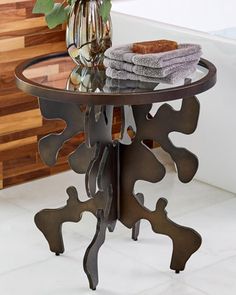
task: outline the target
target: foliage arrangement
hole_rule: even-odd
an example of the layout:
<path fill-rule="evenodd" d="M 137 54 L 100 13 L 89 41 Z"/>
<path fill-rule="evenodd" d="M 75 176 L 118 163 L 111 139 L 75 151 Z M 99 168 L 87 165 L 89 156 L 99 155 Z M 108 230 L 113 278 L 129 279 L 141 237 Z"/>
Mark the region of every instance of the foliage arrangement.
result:
<path fill-rule="evenodd" d="M 55 27 L 60 24 L 62 24 L 67 21 L 69 15 L 72 8 L 76 1 L 84 1 L 82 0 L 65 0 L 61 3 L 58 3 L 54 0 L 36 0 L 36 1 L 35 5 L 33 9 L 33 13 L 38 14 L 44 14 L 48 27 L 51 29 Z M 108 20 L 111 8 L 111 0 L 102 0 L 102 3 L 100 9 L 100 15 L 101 15 L 104 22 Z"/>

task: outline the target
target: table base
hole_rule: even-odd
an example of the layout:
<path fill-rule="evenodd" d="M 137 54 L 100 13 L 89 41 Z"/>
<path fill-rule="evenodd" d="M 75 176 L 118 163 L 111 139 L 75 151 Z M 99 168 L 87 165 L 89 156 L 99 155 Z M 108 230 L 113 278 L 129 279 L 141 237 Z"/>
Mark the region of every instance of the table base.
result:
<path fill-rule="evenodd" d="M 57 209 L 45 209 L 36 214 L 35 223 L 47 240 L 51 251 L 58 255 L 64 252 L 64 246 L 62 234 L 62 223 L 67 222 L 80 222 L 83 212 L 88 211 L 95 215 L 97 219 L 97 226 L 95 235 L 84 256 L 84 270 L 88 278 L 91 289 L 95 290 L 98 284 L 98 252 L 105 240 L 106 230 L 114 231 L 117 220 L 121 221 L 124 225 L 132 230 L 132 239 L 137 241 L 140 228 L 140 220 L 144 219 L 149 221 L 154 232 L 170 237 L 173 243 L 173 249 L 170 267 L 178 273 L 184 269 L 186 263 L 192 254 L 197 251 L 201 244 L 201 237 L 197 232 L 190 228 L 179 225 L 168 218 L 166 209 L 167 199 L 160 198 L 157 202 L 155 211 L 151 211 L 144 206 L 144 195 L 140 193 L 134 194 L 134 185 L 137 180 L 145 180 L 151 182 L 160 182 L 166 173 L 164 167 L 144 143 L 148 139 L 157 141 L 165 151 L 171 155 L 176 164 L 179 179 L 183 182 L 189 182 L 197 172 L 198 164 L 197 157 L 184 148 L 178 148 L 173 145 L 168 136 L 170 132 L 175 131 L 187 134 L 193 133 L 197 125 L 199 110 L 199 104 L 195 96 L 182 100 L 182 108 L 178 111 L 174 111 L 167 103 L 161 106 L 153 118 L 150 114 L 151 105 L 133 106 L 122 106 L 123 117 L 122 134 L 120 141 L 113 141 L 111 136 L 113 106 L 103 106 L 98 110 L 93 106 L 87 107 L 85 115 L 80 105 L 61 103 L 40 99 L 40 107 L 44 117 L 49 119 L 62 118 L 68 125 L 61 134 L 51 134 L 41 140 L 39 146 L 41 156 L 47 165 L 54 165 L 59 151 L 64 142 L 79 132 L 86 132 L 86 142 L 78 147 L 75 152 L 70 155 L 69 162 L 73 170 L 78 173 L 86 173 L 86 188 L 89 199 L 83 202 L 79 199 L 76 187 L 68 187 L 67 192 L 69 198 L 65 207 Z M 134 136 L 129 136 L 130 127 Z"/>

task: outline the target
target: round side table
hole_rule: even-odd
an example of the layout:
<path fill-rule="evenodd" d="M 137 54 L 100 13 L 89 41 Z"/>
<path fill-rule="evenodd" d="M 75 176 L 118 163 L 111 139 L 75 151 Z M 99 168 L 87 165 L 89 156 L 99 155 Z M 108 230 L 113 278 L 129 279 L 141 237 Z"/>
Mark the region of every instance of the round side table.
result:
<path fill-rule="evenodd" d="M 71 169 L 78 173 L 85 173 L 85 183 L 88 199 L 82 203 L 75 187 L 68 187 L 67 192 L 69 197 L 65 206 L 58 209 L 45 209 L 36 214 L 35 223 L 47 240 L 51 251 L 58 255 L 64 252 L 63 238 L 61 229 L 64 222 L 77 222 L 81 220 L 83 211 L 89 211 L 97 217 L 97 226 L 95 235 L 85 254 L 84 261 L 84 269 L 87 275 L 91 289 L 95 290 L 98 283 L 98 268 L 97 261 L 99 249 L 105 240 L 106 230 L 114 231 L 117 220 L 121 221 L 124 225 L 132 230 L 132 239 L 137 240 L 139 232 L 140 220 L 145 219 L 149 221 L 154 232 L 166 235 L 172 239 L 173 249 L 170 267 L 178 273 L 184 269 L 186 263 L 192 254 L 198 250 L 201 244 L 201 237 L 197 232 L 190 228 L 178 225 L 168 218 L 166 209 L 167 199 L 161 198 L 156 202 L 156 208 L 153 212 L 144 206 L 144 195 L 140 193 L 134 193 L 134 187 L 137 180 L 143 180 L 155 183 L 161 181 L 166 173 L 165 167 L 159 161 L 145 143 L 145 140 L 152 140 L 157 142 L 172 158 L 176 165 L 179 180 L 184 183 L 190 182 L 198 169 L 198 160 L 196 156 L 185 148 L 175 147 L 169 138 L 169 132 L 179 132 L 185 134 L 192 134 L 197 126 L 200 107 L 196 95 L 201 93 L 213 87 L 216 82 L 216 67 L 207 60 L 201 59 L 195 73 L 177 85 L 169 85 L 161 83 L 148 83 L 125 80 L 117 80 L 106 78 L 104 69 L 96 69 L 76 68 L 65 52 L 42 56 L 29 60 L 19 65 L 16 69 L 16 81 L 19 88 L 28 93 L 38 97 L 42 115 L 47 119 L 62 119 L 67 123 L 63 132 L 59 134 L 50 134 L 40 140 L 39 145 L 40 156 L 47 165 L 52 166 L 56 164 L 58 153 L 66 141 L 81 133 L 85 134 L 85 139 L 68 158 Z M 122 123 L 119 139 L 112 140 L 112 124 L 114 107 L 120 108 L 122 116 Z M 168 104 L 163 102 L 169 101 L 181 99 L 182 103 L 180 110 L 176 111 Z M 152 103 L 162 103 L 154 116 L 150 114 Z"/>

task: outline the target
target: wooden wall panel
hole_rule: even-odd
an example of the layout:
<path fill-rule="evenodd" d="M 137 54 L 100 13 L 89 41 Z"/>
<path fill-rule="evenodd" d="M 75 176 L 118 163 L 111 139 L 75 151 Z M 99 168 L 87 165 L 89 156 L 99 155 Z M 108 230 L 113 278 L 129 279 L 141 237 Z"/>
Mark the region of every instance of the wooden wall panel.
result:
<path fill-rule="evenodd" d="M 46 121 L 42 118 L 38 108 L 37 98 L 30 96 L 18 90 L 15 84 L 14 71 L 16 66 L 24 60 L 38 55 L 65 50 L 65 32 L 61 25 L 49 31 L 42 15 L 33 15 L 31 12 L 35 1 L 29 0 L 0 0 L 0 188 L 19 183 L 42 176 L 46 176 L 51 174 L 50 168 L 46 167 L 41 161 L 38 154 L 37 147 L 38 138 L 50 132 L 61 131 L 65 125 L 61 122 L 56 122 Z M 68 170 L 68 166 L 64 158 L 64 164 L 63 168 Z M 60 162 L 60 172 L 62 164 Z"/>
<path fill-rule="evenodd" d="M 15 67 L 24 60 L 36 56 L 53 52 L 66 50 L 65 43 L 65 32 L 62 26 L 49 31 L 42 15 L 33 15 L 31 12 L 35 1 L 29 0 L 0 0 L 0 188 L 1 188 L 57 173 L 69 169 L 67 161 L 67 156 L 75 148 L 79 141 L 83 140 L 82 135 L 66 143 L 59 156 L 59 160 L 56 166 L 52 168 L 45 166 L 40 159 L 37 149 L 38 140 L 43 136 L 51 132 L 59 132 L 63 130 L 65 124 L 61 121 L 47 121 L 42 118 L 39 111 L 37 99 L 18 90 L 15 84 L 14 75 Z M 118 134 L 120 126 L 119 112 L 117 110 L 114 122 L 113 132 Z M 58 73 L 58 84 L 62 77 Z"/>

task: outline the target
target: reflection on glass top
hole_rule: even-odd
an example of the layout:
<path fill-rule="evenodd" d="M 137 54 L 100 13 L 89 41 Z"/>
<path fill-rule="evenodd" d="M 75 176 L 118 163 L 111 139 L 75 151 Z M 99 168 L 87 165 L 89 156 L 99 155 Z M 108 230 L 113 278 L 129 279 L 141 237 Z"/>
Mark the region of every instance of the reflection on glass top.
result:
<path fill-rule="evenodd" d="M 69 56 L 63 57 L 52 58 L 45 61 L 39 62 L 31 66 L 24 70 L 23 75 L 30 80 L 44 86 L 46 86 L 57 89 L 68 90 L 76 92 L 85 92 L 89 93 L 93 92 L 118 93 L 145 92 L 175 87 L 199 80 L 207 74 L 208 70 L 201 66 L 197 66 L 197 71 L 184 80 L 181 80 L 176 84 L 159 83 L 135 81 L 131 80 L 113 79 L 106 77 L 105 69 L 91 68 L 83 68 L 76 66 L 70 58 Z"/>

